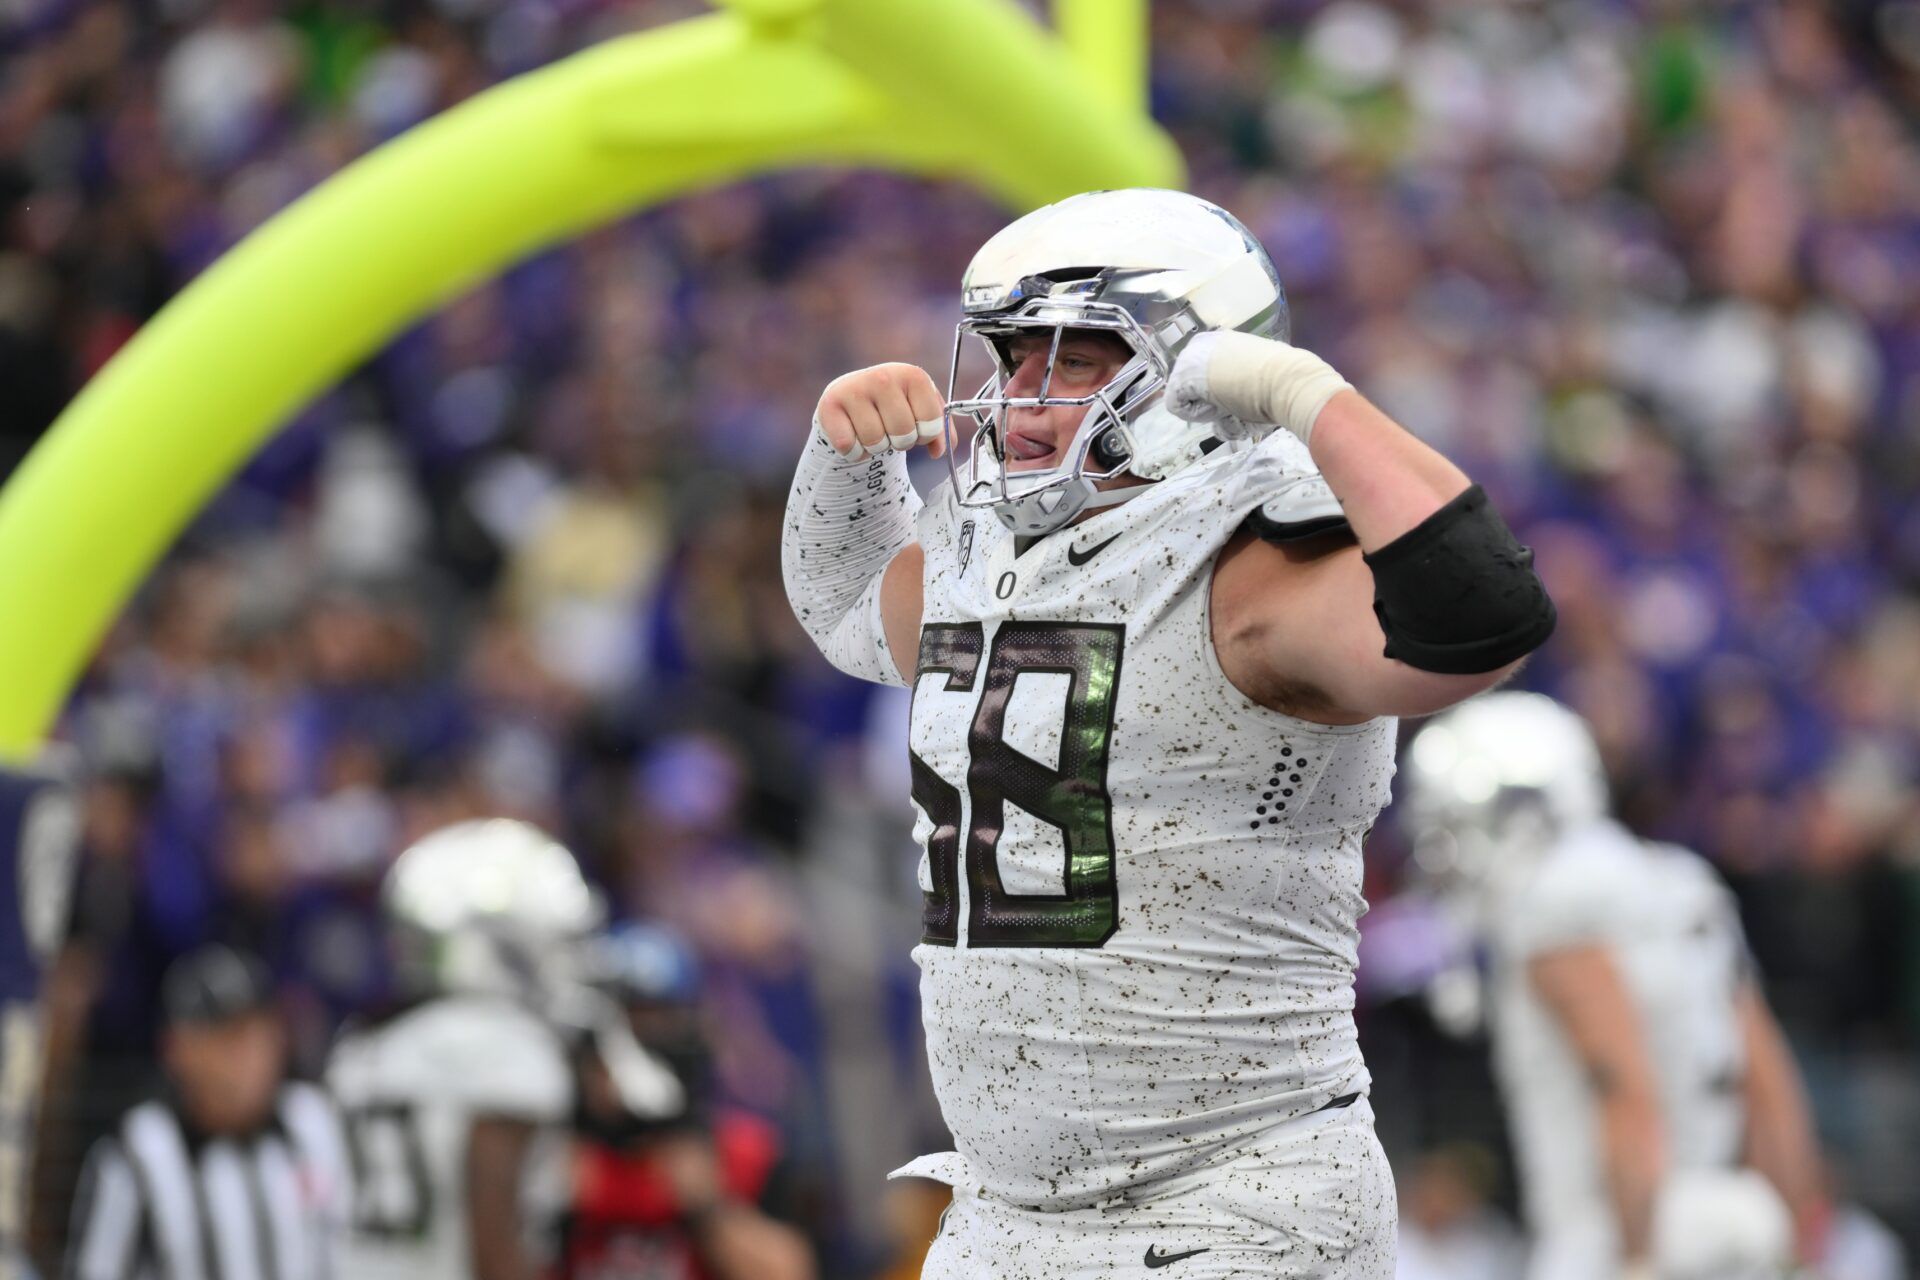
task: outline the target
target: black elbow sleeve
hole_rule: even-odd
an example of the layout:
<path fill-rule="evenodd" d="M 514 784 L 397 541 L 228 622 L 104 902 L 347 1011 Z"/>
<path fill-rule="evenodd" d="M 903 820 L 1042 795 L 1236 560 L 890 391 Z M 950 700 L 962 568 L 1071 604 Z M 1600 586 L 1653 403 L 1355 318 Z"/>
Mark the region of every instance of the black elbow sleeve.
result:
<path fill-rule="evenodd" d="M 1498 669 L 1534 650 L 1552 634 L 1556 620 L 1555 609 L 1533 565 L 1533 551 L 1520 543 L 1476 483 L 1410 531 L 1365 558 L 1375 582 L 1374 609 L 1386 639 L 1385 656 L 1425 671 L 1447 674 L 1480 674 Z"/>

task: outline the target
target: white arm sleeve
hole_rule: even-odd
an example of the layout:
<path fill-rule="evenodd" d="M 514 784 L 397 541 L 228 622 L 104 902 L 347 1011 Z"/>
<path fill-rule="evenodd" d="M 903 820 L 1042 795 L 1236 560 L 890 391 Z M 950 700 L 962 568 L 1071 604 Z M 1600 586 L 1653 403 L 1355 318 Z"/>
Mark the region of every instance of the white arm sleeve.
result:
<path fill-rule="evenodd" d="M 896 555 L 913 541 L 915 519 L 922 505 L 908 477 L 904 455 L 891 452 L 853 462 L 838 455 L 815 423 L 800 461 L 788 501 L 782 539 L 782 568 L 788 599 L 798 619 L 831 664 L 850 675 L 880 683 L 904 686 L 906 682 L 887 644 L 880 607 L 881 578 Z"/>

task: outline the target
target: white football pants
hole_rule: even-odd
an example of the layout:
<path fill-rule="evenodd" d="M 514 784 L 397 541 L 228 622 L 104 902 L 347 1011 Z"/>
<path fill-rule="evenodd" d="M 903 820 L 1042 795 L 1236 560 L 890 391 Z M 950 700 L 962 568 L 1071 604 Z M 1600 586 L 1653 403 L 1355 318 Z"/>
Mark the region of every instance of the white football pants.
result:
<path fill-rule="evenodd" d="M 1374 1134 L 1372 1109 L 1364 1097 L 1349 1106 L 1293 1118 L 1260 1135 L 1238 1158 L 1144 1187 L 1117 1203 L 1057 1212 L 1022 1208 L 979 1193 L 956 1152 L 921 1158 L 893 1175 L 931 1177 L 952 1187 L 955 1197 L 925 1262 L 921 1280 L 1112 1280 L 1116 1277 L 1152 1277 L 1156 1280 L 1392 1280 L 1398 1209 L 1391 1170 Z"/>

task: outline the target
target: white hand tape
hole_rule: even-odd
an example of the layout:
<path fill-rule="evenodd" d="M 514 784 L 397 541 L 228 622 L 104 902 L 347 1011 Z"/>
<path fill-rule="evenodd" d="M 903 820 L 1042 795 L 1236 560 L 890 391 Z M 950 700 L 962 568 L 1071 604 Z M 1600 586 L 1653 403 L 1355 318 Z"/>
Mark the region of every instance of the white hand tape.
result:
<path fill-rule="evenodd" d="M 1231 330 L 1207 335 L 1210 340 L 1196 354 L 1203 359 L 1207 401 L 1245 422 L 1272 422 L 1288 430 L 1306 443 L 1318 414 L 1334 394 L 1351 386 L 1325 361 L 1314 353 L 1279 342 Z"/>
<path fill-rule="evenodd" d="M 838 457 L 847 462 L 859 462 L 867 456 L 867 450 L 856 438 L 852 443 L 850 448 L 843 448 L 834 442 L 823 429 L 817 410 L 812 421 L 813 431 Z"/>

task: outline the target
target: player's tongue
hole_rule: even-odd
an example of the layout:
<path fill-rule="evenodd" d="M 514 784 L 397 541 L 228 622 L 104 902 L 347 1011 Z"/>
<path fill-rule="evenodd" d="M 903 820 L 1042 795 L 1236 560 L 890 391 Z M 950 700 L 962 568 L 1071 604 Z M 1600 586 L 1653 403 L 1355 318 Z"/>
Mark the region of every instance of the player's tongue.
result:
<path fill-rule="evenodd" d="M 1017 430 L 1008 432 L 1007 441 L 1007 450 L 1015 459 L 1024 461 L 1048 458 L 1054 451 L 1054 446 L 1051 442 L 1040 439 Z"/>

